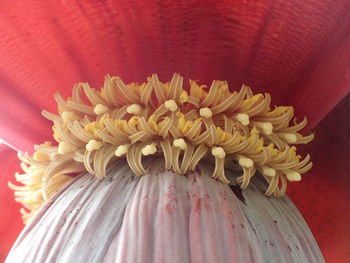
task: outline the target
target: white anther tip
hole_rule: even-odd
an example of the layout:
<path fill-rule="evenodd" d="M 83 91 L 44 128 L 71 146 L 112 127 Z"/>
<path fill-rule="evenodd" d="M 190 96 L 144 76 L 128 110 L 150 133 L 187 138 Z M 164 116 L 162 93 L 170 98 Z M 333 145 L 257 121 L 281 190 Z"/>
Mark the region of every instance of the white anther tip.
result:
<path fill-rule="evenodd" d="M 249 116 L 249 115 L 244 113 L 240 113 L 236 115 L 236 118 L 241 124 L 246 126 L 247 125 L 250 123 Z"/>
<path fill-rule="evenodd" d="M 122 145 L 118 146 L 115 152 L 115 155 L 118 157 L 125 155 L 127 153 L 130 146 L 131 145 L 125 144 L 127 145 Z"/>
<path fill-rule="evenodd" d="M 102 104 L 97 104 L 94 108 L 94 110 L 93 110 L 97 115 L 102 114 L 108 111 L 109 109 L 108 107 Z"/>
<path fill-rule="evenodd" d="M 241 166 L 248 168 L 252 168 L 254 165 L 253 161 L 250 158 L 242 157 L 238 159 L 240 160 L 238 161 Z"/>
<path fill-rule="evenodd" d="M 136 115 L 140 113 L 141 113 L 142 109 L 140 105 L 137 104 L 133 104 L 127 107 L 127 112 L 130 114 L 132 114 Z"/>
<path fill-rule="evenodd" d="M 203 108 L 201 108 L 199 112 L 201 117 L 206 118 L 211 118 L 213 115 L 212 110 L 207 107 Z"/>
<path fill-rule="evenodd" d="M 212 155 L 221 159 L 225 158 L 226 154 L 223 148 L 221 147 L 213 147 L 212 150 Z"/>
<path fill-rule="evenodd" d="M 62 112 L 61 116 L 63 121 L 66 123 L 76 120 L 77 120 L 77 116 L 72 112 L 68 111 L 63 111 L 65 112 Z"/>
<path fill-rule="evenodd" d="M 75 149 L 76 151 L 76 147 L 68 143 L 68 142 L 63 141 L 59 143 L 58 148 L 58 154 L 63 154 L 74 151 Z"/>
<path fill-rule="evenodd" d="M 265 135 L 271 135 L 273 131 L 273 125 L 269 122 L 264 122 L 266 123 L 261 123 L 260 127 Z"/>
<path fill-rule="evenodd" d="M 176 139 L 173 141 L 173 145 L 176 147 L 180 148 L 181 150 L 185 150 L 187 148 L 187 144 L 185 140 L 182 138 L 178 138 L 180 139 Z"/>
<path fill-rule="evenodd" d="M 90 140 L 86 145 L 86 150 L 89 151 L 98 150 L 101 146 L 102 148 L 102 143 L 98 141 L 94 140 Z"/>
<path fill-rule="evenodd" d="M 267 176 L 272 177 L 276 176 L 276 170 L 275 170 L 272 168 L 267 166 L 263 166 L 262 168 L 263 174 Z"/>
<path fill-rule="evenodd" d="M 142 150 L 142 154 L 146 156 L 148 155 L 152 155 L 156 153 L 157 152 L 157 148 L 155 143 L 152 143 L 152 144 L 145 146 Z"/>
<path fill-rule="evenodd" d="M 290 181 L 292 182 L 299 181 L 301 180 L 301 176 L 300 173 L 299 173 L 295 171 L 289 171 L 291 172 L 286 172 L 285 174 L 289 182 Z"/>
<path fill-rule="evenodd" d="M 171 100 L 166 100 L 164 103 L 165 108 L 166 108 L 171 111 L 173 112 L 177 110 L 178 108 L 177 104 L 176 103 L 173 99 L 169 99 Z"/>

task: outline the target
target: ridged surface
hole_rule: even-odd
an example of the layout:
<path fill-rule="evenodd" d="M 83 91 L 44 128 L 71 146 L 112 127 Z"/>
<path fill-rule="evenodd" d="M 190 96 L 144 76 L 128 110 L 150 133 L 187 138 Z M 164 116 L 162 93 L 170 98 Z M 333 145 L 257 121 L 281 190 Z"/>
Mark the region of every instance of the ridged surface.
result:
<path fill-rule="evenodd" d="M 100 262 L 114 236 L 119 230 L 122 223 L 126 206 L 136 185 L 138 178 L 134 177 L 129 167 L 125 165 L 120 165 L 117 173 L 113 172 L 104 180 L 99 180 L 95 177 L 91 175 L 85 175 L 81 176 L 69 186 L 69 188 L 56 196 L 54 202 L 47 203 L 30 224 L 27 225 L 16 242 L 12 251 L 9 255 L 7 261 L 14 262 Z"/>
<path fill-rule="evenodd" d="M 257 189 L 262 186 L 257 181 L 252 189 L 244 191 L 245 203 L 238 199 L 229 186 L 208 177 L 209 167 L 203 165 L 194 173 L 182 176 L 161 169 L 161 160 L 153 160 L 147 165 L 153 173 L 139 178 L 134 177 L 125 162 L 119 162 L 111 167 L 105 180 L 99 180 L 90 175 L 79 176 L 74 182 L 55 197 L 53 201 L 47 204 L 24 230 L 11 251 L 6 262 L 133 262 L 219 262 L 323 262 L 320 252 L 304 220 L 287 197 L 279 199 L 267 198 Z"/>
<path fill-rule="evenodd" d="M 297 115 L 308 117 L 312 126 L 322 119 L 349 90 L 350 76 L 349 52 L 350 40 L 350 2 L 346 0 L 263 0 L 247 1 L 235 0 L 213 1 L 183 0 L 179 1 L 165 0 L 161 1 L 147 0 L 140 1 L 108 0 L 100 1 L 10 0 L 0 2 L 0 132 L 3 139 L 21 150 L 31 150 L 33 144 L 41 143 L 51 132 L 51 126 L 40 117 L 40 109 L 54 110 L 53 93 L 60 92 L 67 97 L 73 84 L 82 81 L 87 81 L 94 87 L 100 87 L 104 74 L 119 75 L 127 82 L 142 81 L 153 73 L 158 73 L 161 79 L 167 79 L 176 71 L 185 77 L 210 83 L 213 79 L 228 80 L 231 89 L 237 90 L 244 82 L 256 91 L 270 92 L 275 103 L 296 106 Z"/>
<path fill-rule="evenodd" d="M 240 203 L 242 210 L 257 236 L 265 258 L 267 262 L 296 262 L 300 263 L 317 262 L 324 262 L 322 255 L 304 219 L 292 202 L 287 196 L 278 199 L 261 196 L 266 186 L 259 178 L 255 178 L 250 188 L 244 190 L 243 194 L 245 198 L 245 203 Z"/>

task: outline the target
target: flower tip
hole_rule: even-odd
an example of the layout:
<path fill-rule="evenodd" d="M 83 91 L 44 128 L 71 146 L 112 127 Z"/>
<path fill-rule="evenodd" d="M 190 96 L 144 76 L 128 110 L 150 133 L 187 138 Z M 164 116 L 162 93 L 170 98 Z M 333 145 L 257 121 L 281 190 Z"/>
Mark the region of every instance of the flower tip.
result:
<path fill-rule="evenodd" d="M 21 151 L 18 151 L 17 154 L 18 159 L 22 160 L 22 156 L 23 157 L 25 153 Z"/>
<path fill-rule="evenodd" d="M 40 161 L 49 161 L 49 158 L 47 154 L 43 152 L 39 151 L 35 151 L 37 152 L 34 152 L 33 157 L 32 155 L 33 160 Z"/>
<path fill-rule="evenodd" d="M 188 95 L 187 91 L 184 90 L 184 92 L 183 90 L 180 96 L 180 102 L 183 103 L 188 102 Z"/>
<path fill-rule="evenodd" d="M 133 104 L 127 107 L 127 112 L 130 114 L 139 115 L 137 114 L 141 113 L 142 109 L 140 105 L 136 104 Z"/>
<path fill-rule="evenodd" d="M 252 168 L 254 165 L 253 161 L 250 158 L 242 157 L 240 158 L 239 159 L 239 164 L 244 167 L 248 168 Z"/>
<path fill-rule="evenodd" d="M 109 109 L 108 107 L 102 104 L 97 104 L 94 108 L 94 110 L 93 110 L 97 115 L 102 114 L 108 111 Z"/>
<path fill-rule="evenodd" d="M 225 158 L 226 154 L 223 148 L 221 147 L 213 147 L 212 150 L 212 155 L 216 157 L 221 159 Z"/>
<path fill-rule="evenodd" d="M 98 141 L 94 140 L 90 140 L 86 145 L 86 150 L 90 152 L 90 151 L 97 150 L 101 147 L 102 147 L 102 143 Z"/>
<path fill-rule="evenodd" d="M 76 115 L 72 112 L 68 111 L 63 111 L 61 115 L 62 119 L 65 123 L 69 123 L 70 122 L 78 119 Z"/>
<path fill-rule="evenodd" d="M 41 181 L 44 177 L 44 170 L 39 170 L 34 172 L 33 172 L 29 174 L 29 178 L 31 182 L 41 182 Z"/>
<path fill-rule="evenodd" d="M 272 123 L 268 122 L 256 122 L 257 127 L 260 128 L 265 135 L 271 135 L 273 131 L 273 127 Z"/>
<path fill-rule="evenodd" d="M 262 168 L 263 174 L 267 176 L 272 177 L 276 176 L 276 170 L 272 168 L 267 166 L 263 166 Z"/>
<path fill-rule="evenodd" d="M 244 113 L 241 113 L 237 114 L 236 118 L 241 124 L 246 126 L 247 125 L 250 123 L 249 116 L 249 115 Z"/>
<path fill-rule="evenodd" d="M 157 152 L 157 148 L 155 143 L 151 143 L 153 144 L 150 144 L 146 146 L 142 149 L 142 154 L 146 156 L 148 155 L 152 155 L 156 153 Z"/>
<path fill-rule="evenodd" d="M 43 197 L 41 189 L 39 190 L 38 190 L 34 193 L 33 198 L 36 202 L 43 200 Z"/>
<path fill-rule="evenodd" d="M 206 118 L 211 118 L 213 115 L 212 110 L 207 107 L 203 108 L 201 108 L 199 112 L 201 117 Z"/>
<path fill-rule="evenodd" d="M 173 99 L 168 99 L 170 100 L 166 100 L 164 103 L 165 108 L 166 108 L 172 112 L 176 111 L 178 108 L 177 104 L 176 103 Z"/>
<path fill-rule="evenodd" d="M 61 141 L 58 146 L 58 151 L 57 149 L 58 154 L 65 154 L 69 152 L 72 152 L 76 150 L 76 147 L 67 142 L 63 141 Z"/>
<path fill-rule="evenodd" d="M 130 146 L 129 144 L 124 144 L 126 145 L 122 145 L 118 146 L 115 152 L 115 155 L 118 157 L 120 157 L 126 154 L 127 153 Z"/>
<path fill-rule="evenodd" d="M 187 147 L 187 145 L 184 139 L 182 138 L 178 138 L 180 139 L 176 139 L 173 141 L 173 145 L 176 147 L 180 148 L 181 150 L 185 150 Z"/>
<path fill-rule="evenodd" d="M 301 176 L 300 173 L 299 173 L 295 171 L 288 171 L 290 172 L 286 172 L 285 174 L 288 180 L 289 181 L 294 182 L 299 181 L 301 180 Z"/>
<path fill-rule="evenodd" d="M 297 141 L 297 136 L 295 134 L 291 133 L 280 133 L 281 137 L 288 143 L 290 144 L 298 142 Z"/>

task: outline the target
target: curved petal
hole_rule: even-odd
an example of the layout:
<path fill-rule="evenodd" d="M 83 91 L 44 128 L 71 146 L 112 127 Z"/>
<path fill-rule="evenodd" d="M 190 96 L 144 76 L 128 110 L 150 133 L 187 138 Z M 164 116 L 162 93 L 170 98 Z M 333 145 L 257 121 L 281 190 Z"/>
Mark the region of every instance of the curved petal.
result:
<path fill-rule="evenodd" d="M 46 139 L 47 123 L 39 117 L 39 109 L 54 110 L 53 92 L 61 92 L 66 97 L 72 85 L 79 81 L 89 81 L 92 86 L 101 85 L 103 77 L 106 73 L 119 75 L 127 81 L 142 81 L 153 73 L 159 73 L 161 78 L 168 78 L 175 71 L 189 77 L 209 83 L 213 79 L 228 80 L 231 88 L 236 89 L 244 82 L 257 90 L 270 92 L 276 104 L 293 104 L 301 117 L 307 115 L 313 127 L 349 91 L 349 51 L 350 31 L 349 2 L 344 0 L 315 2 L 302 0 L 282 1 L 188 1 L 183 2 L 146 0 L 141 2 L 109 1 L 98 2 L 64 1 L 6 1 L 1 4 L 0 19 L 1 32 L 0 43 L 0 125 L 1 137 L 16 148 L 23 150 L 31 150 L 31 142 L 38 143 L 38 137 Z"/>
<path fill-rule="evenodd" d="M 349 176 L 350 166 L 349 157 L 350 155 L 349 124 L 346 120 L 350 117 L 350 94 L 315 128 L 315 141 L 310 145 L 306 146 L 306 150 L 311 154 L 314 166 L 300 184 L 290 184 L 288 193 L 308 223 L 320 247 L 327 262 L 346 262 L 350 261 L 350 256 L 348 252 L 350 248 L 350 224 L 350 211 L 348 208 L 350 199 L 349 195 L 350 185 L 350 180 Z"/>

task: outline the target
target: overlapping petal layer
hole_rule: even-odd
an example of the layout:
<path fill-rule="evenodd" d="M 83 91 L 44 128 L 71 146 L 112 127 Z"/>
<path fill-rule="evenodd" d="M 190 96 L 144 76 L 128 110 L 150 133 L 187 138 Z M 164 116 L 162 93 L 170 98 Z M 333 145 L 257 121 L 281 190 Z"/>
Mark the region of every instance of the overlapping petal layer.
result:
<path fill-rule="evenodd" d="M 234 195 L 229 186 L 216 181 L 207 176 L 211 168 L 200 163 L 197 171 L 184 176 L 163 169 L 162 160 L 152 158 L 147 161 L 147 167 L 152 173 L 136 179 L 124 159 L 113 164 L 107 172 L 107 177 L 102 181 L 90 175 L 81 175 L 53 198 L 52 202 L 47 203 L 43 208 L 25 228 L 9 255 L 6 262 L 70 262 L 73 258 L 76 263 L 89 261 L 98 262 L 218 262 L 295 262 L 316 263 L 323 262 L 323 258 L 311 233 L 301 215 L 287 197 L 271 201 L 260 192 L 264 187 L 260 182 L 254 181 L 253 188 L 244 193 L 241 201 Z"/>

